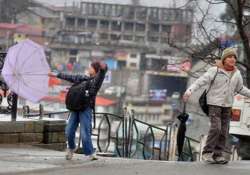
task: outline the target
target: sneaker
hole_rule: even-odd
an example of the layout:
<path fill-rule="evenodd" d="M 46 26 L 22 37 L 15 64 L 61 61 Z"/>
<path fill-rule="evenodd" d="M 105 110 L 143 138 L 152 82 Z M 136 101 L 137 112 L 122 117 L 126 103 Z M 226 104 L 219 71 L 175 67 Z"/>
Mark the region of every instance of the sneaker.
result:
<path fill-rule="evenodd" d="M 215 160 L 213 158 L 213 153 L 204 153 L 202 156 L 202 160 L 209 163 L 215 163 Z"/>
<path fill-rule="evenodd" d="M 215 158 L 215 162 L 219 164 L 226 164 L 229 162 L 222 156 L 218 156 L 216 157 Z"/>
<path fill-rule="evenodd" d="M 98 159 L 95 154 L 95 153 L 91 155 L 89 155 L 89 160 L 92 161 L 98 160 Z"/>
<path fill-rule="evenodd" d="M 73 158 L 74 150 L 70 149 L 67 149 L 66 157 L 65 155 L 66 160 L 71 160 Z"/>

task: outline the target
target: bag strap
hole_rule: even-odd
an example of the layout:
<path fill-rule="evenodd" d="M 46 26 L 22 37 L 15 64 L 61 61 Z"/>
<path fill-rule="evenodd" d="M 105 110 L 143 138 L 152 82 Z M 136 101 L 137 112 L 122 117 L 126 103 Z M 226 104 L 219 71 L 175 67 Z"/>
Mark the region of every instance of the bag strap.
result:
<path fill-rule="evenodd" d="M 184 102 L 183 107 L 183 113 L 186 113 L 186 102 Z"/>
<path fill-rule="evenodd" d="M 97 128 L 96 127 L 96 117 L 95 113 L 96 115 L 95 106 L 95 102 L 93 108 L 92 106 L 93 116 L 93 129 Z"/>
<path fill-rule="evenodd" d="M 212 81 L 211 82 L 209 87 L 206 93 L 208 93 L 211 88 L 211 87 L 214 82 L 218 72 L 218 68 L 217 66 L 217 70 L 215 75 Z"/>

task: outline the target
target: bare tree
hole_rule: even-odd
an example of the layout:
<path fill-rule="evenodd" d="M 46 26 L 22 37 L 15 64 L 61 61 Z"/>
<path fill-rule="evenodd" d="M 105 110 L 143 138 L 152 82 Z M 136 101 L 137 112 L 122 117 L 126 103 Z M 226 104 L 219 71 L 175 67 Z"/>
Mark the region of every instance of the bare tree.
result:
<path fill-rule="evenodd" d="M 226 3 L 227 7 L 226 8 L 226 12 L 221 16 L 222 22 L 226 23 L 227 24 L 235 25 L 237 30 L 235 34 L 236 38 L 237 38 L 241 41 L 243 46 L 245 59 L 243 61 L 238 63 L 242 65 L 246 68 L 246 79 L 248 87 L 250 87 L 250 52 L 249 39 L 249 35 L 248 31 L 250 26 L 249 24 L 250 22 L 250 18 L 245 15 L 244 14 L 245 11 L 250 10 L 250 1 L 246 0 L 220 0 L 221 3 Z M 214 2 L 209 2 L 212 3 L 216 3 Z"/>
<path fill-rule="evenodd" d="M 16 18 L 18 14 L 27 10 L 28 10 L 28 7 L 34 2 L 31 0 L 0 0 L 0 22 L 6 22 L 11 23 L 9 22 L 15 23 L 17 19 Z"/>
<path fill-rule="evenodd" d="M 247 11 L 250 11 L 250 0 L 206 0 L 207 4 L 206 8 L 202 8 L 200 4 L 201 0 L 195 0 L 191 1 L 187 1 L 195 4 L 196 15 L 199 14 L 199 19 L 195 16 L 194 23 L 195 29 L 193 32 L 194 34 L 193 39 L 195 44 L 189 46 L 181 47 L 173 43 L 175 42 L 170 42 L 169 45 L 176 48 L 180 49 L 189 55 L 193 58 L 200 59 L 208 63 L 218 58 L 223 48 L 221 48 L 220 43 L 220 36 L 224 35 L 224 31 L 220 30 L 218 27 L 214 27 L 214 23 L 219 23 L 225 25 L 231 25 L 235 26 L 236 31 L 233 37 L 242 43 L 243 47 L 244 55 L 245 56 L 243 61 L 238 61 L 237 63 L 245 68 L 246 72 L 246 81 L 249 88 L 250 86 L 250 51 L 249 38 L 250 20 L 250 16 L 245 15 Z M 220 19 L 212 16 L 214 15 L 210 12 L 212 8 L 222 4 L 224 4 L 226 7 L 225 13 L 221 14 Z M 220 50 L 215 55 L 213 50 Z"/>

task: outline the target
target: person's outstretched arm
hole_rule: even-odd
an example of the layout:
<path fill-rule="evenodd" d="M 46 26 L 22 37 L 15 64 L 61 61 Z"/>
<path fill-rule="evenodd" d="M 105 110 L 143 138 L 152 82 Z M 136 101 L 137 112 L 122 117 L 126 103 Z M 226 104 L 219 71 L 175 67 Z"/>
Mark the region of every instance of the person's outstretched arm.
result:
<path fill-rule="evenodd" d="M 185 92 L 183 96 L 184 103 L 185 101 L 186 103 L 189 97 L 190 97 L 192 93 L 201 87 L 207 84 L 211 83 L 212 79 L 214 78 L 218 68 L 216 67 L 212 67 L 210 68 L 209 68 L 207 72 L 197 79 Z"/>
<path fill-rule="evenodd" d="M 239 77 L 238 82 L 236 88 L 236 93 L 238 93 L 249 98 L 250 98 L 250 89 L 248 89 L 245 85 L 244 87 L 243 80 L 241 74 L 239 74 Z"/>
<path fill-rule="evenodd" d="M 91 83 L 93 83 L 91 87 L 93 88 L 91 89 L 90 90 L 92 94 L 96 94 L 100 88 L 102 84 L 105 77 L 105 75 L 108 69 L 107 65 L 104 63 L 100 63 L 100 69 L 96 76 L 95 76 L 93 80 L 91 80 Z"/>
<path fill-rule="evenodd" d="M 77 83 L 88 80 L 89 78 L 88 76 L 84 75 L 75 75 L 64 73 L 49 73 L 49 76 L 54 77 L 68 81 L 72 83 Z"/>

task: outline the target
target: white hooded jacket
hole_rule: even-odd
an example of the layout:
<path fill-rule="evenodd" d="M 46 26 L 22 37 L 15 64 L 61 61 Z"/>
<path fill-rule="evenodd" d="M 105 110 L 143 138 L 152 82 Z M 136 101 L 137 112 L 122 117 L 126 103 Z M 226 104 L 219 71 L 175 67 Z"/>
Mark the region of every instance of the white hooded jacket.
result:
<path fill-rule="evenodd" d="M 240 71 L 237 69 L 230 73 L 219 67 L 215 66 L 210 68 L 209 68 L 207 72 L 197 79 L 197 80 L 186 90 L 191 92 L 192 93 L 201 87 L 205 85 L 209 85 L 214 78 L 215 74 L 216 75 L 215 79 L 207 95 L 207 103 L 211 105 L 214 105 L 224 107 L 232 107 L 234 96 L 238 93 L 242 95 L 250 98 L 250 90 L 243 85 L 243 80 Z M 217 75 L 216 74 L 217 71 Z"/>

